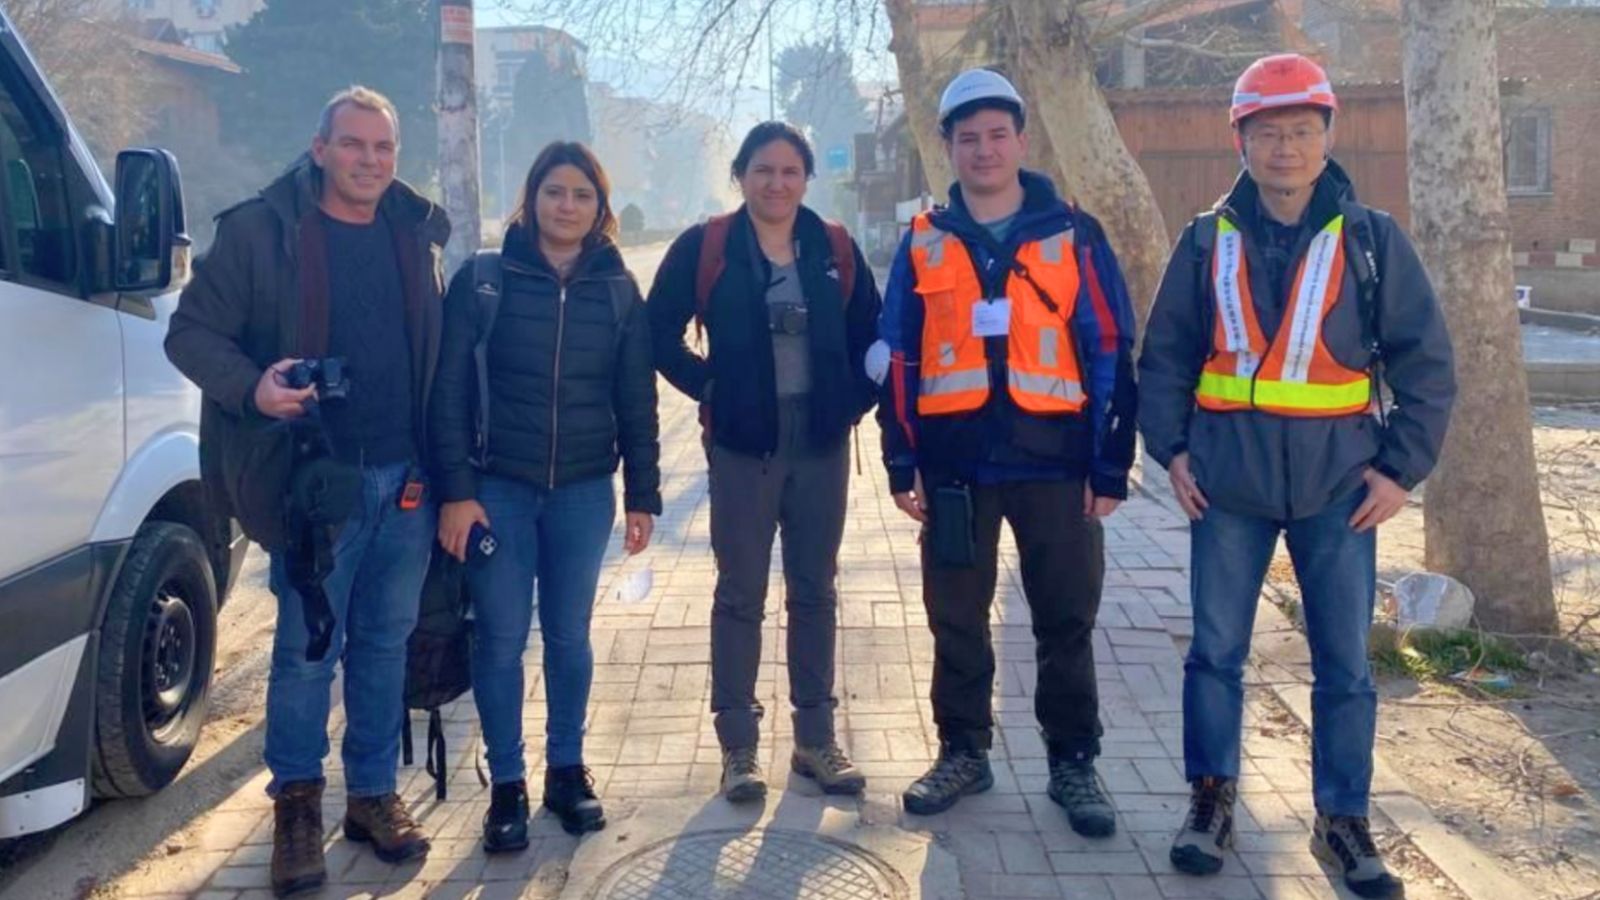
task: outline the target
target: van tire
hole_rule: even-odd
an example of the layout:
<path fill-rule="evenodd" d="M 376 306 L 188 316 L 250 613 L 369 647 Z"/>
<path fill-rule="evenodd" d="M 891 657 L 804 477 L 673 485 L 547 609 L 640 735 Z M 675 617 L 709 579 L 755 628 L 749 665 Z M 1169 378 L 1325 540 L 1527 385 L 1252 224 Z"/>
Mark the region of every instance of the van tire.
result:
<path fill-rule="evenodd" d="M 191 756 L 206 718 L 216 643 L 217 594 L 215 579 L 205 545 L 191 527 L 167 522 L 146 522 L 136 534 L 111 591 L 100 634 L 95 695 L 95 741 L 92 770 L 93 791 L 100 797 L 134 797 L 152 794 L 172 781 Z"/>

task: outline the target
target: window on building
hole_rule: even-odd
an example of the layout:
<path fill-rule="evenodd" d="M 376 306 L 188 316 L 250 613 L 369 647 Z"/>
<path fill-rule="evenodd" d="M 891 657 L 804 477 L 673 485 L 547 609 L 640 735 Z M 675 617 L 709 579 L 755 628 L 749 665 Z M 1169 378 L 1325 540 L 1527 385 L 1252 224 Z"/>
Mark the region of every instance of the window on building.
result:
<path fill-rule="evenodd" d="M 1507 115 L 1504 131 L 1505 151 L 1505 172 L 1508 194 L 1542 194 L 1551 192 L 1551 111 L 1547 109 L 1516 110 Z"/>
<path fill-rule="evenodd" d="M 196 15 L 200 18 L 210 18 L 216 15 L 219 3 L 218 0 L 193 0 L 193 4 Z"/>
<path fill-rule="evenodd" d="M 147 12 L 152 10 L 154 6 L 154 0 L 125 0 L 125 7 L 129 10 L 135 12 Z"/>

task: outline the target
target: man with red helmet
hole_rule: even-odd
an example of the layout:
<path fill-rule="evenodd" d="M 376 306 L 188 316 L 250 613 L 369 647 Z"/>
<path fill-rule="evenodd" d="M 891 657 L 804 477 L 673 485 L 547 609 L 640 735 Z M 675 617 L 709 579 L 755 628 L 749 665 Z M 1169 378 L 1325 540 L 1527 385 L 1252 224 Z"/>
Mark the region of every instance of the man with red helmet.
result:
<path fill-rule="evenodd" d="M 1219 872 L 1232 839 L 1243 705 L 1242 678 L 1260 589 L 1280 533 L 1285 536 L 1299 583 L 1314 675 L 1312 772 L 1316 817 L 1311 850 L 1342 870 L 1347 884 L 1359 897 L 1400 898 L 1404 885 L 1386 869 L 1373 843 L 1367 819 L 1377 705 L 1366 649 L 1375 595 L 1375 528 L 1399 511 L 1438 459 L 1456 389 L 1449 337 L 1427 274 L 1405 234 L 1388 215 L 1358 203 L 1348 175 L 1330 158 L 1338 103 L 1324 70 L 1302 55 L 1286 54 L 1259 59 L 1238 78 L 1230 117 L 1244 170 L 1227 196 L 1188 226 L 1173 253 L 1152 310 L 1140 364 L 1140 425 L 1149 453 L 1167 469 L 1176 499 L 1191 520 L 1191 597 L 1195 632 L 1184 670 L 1185 777 L 1193 784 L 1190 811 L 1170 853 L 1177 869 L 1197 876 Z M 1383 415 L 1379 382 L 1391 389 L 1394 407 Z"/>

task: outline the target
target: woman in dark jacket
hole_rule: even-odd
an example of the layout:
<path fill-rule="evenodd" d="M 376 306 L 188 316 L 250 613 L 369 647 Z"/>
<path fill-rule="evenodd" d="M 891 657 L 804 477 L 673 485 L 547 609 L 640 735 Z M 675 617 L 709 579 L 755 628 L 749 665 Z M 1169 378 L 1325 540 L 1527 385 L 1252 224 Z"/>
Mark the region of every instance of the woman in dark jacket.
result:
<path fill-rule="evenodd" d="M 788 614 L 788 661 L 796 746 L 790 767 L 833 793 L 860 793 L 865 779 L 837 745 L 833 724 L 837 593 L 834 585 L 846 511 L 850 429 L 873 404 L 877 389 L 863 370 L 864 355 L 875 338 L 880 302 L 870 270 L 855 243 L 801 204 L 815 161 L 806 139 L 787 123 L 767 122 L 751 130 L 732 165 L 746 202 L 734 215 L 686 231 L 670 248 L 651 291 L 649 308 L 659 369 L 673 385 L 701 403 L 710 469 L 711 538 L 719 569 L 712 615 L 712 708 L 723 753 L 722 792 L 732 802 L 760 799 L 767 789 L 757 760 L 759 723 L 764 711 L 755 694 L 771 550 L 776 531 L 781 525 Z M 699 314 L 709 343 L 703 358 L 685 343 L 686 325 Z"/>
<path fill-rule="evenodd" d="M 526 178 L 522 205 L 506 232 L 495 284 L 470 260 L 454 277 L 447 298 L 440 359 L 430 414 L 441 505 L 439 541 L 450 554 L 465 560 L 474 526 L 490 530 L 499 547 L 467 570 L 476 623 L 472 682 L 494 785 L 484 826 L 486 851 L 508 851 L 526 848 L 528 808 L 522 734 L 524 686 L 522 659 L 535 605 L 539 616 L 548 702 L 544 803 L 574 835 L 604 827 L 603 813 L 582 755 L 583 728 L 593 669 L 589 629 L 601 564 L 616 512 L 612 474 L 623 464 L 626 552 L 637 555 L 649 544 L 654 516 L 661 512 L 657 405 L 647 314 L 614 240 L 618 228 L 608 202 L 609 182 L 594 155 L 580 143 L 552 143 L 540 154 Z M 500 293 L 486 336 L 487 428 L 481 427 L 476 356 L 485 294 Z"/>

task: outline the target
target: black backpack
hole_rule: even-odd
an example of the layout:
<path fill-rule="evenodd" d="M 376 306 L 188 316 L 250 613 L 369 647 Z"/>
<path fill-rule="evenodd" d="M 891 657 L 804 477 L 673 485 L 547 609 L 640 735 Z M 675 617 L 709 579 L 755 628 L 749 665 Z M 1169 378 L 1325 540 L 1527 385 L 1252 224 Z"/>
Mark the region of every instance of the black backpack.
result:
<path fill-rule="evenodd" d="M 406 766 L 415 762 L 410 710 L 428 711 L 426 771 L 434 778 L 436 798 L 443 800 L 447 797 L 446 743 L 442 723 L 441 707 L 459 698 L 471 688 L 472 627 L 467 615 L 470 602 L 466 589 L 465 566 L 435 544 L 422 590 L 417 623 L 408 641 L 405 692 L 406 713 L 402 731 L 402 758 Z"/>

